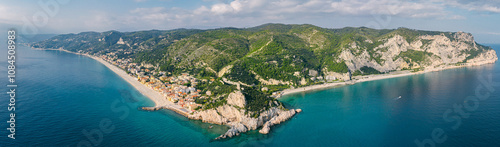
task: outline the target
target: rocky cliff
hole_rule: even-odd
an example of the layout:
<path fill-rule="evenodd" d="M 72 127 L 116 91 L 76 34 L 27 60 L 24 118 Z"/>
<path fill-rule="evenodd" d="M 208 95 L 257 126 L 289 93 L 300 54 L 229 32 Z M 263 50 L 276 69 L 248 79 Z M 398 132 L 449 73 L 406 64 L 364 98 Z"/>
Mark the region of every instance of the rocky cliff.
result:
<path fill-rule="evenodd" d="M 458 32 L 456 33 L 443 33 L 432 35 L 427 34 L 423 35 L 415 36 L 415 39 L 410 40 L 398 34 L 390 35 L 375 41 L 384 42 L 377 46 L 372 50 L 367 50 L 365 46 L 358 44 L 360 42 L 353 42 L 347 47 L 342 49 L 342 52 L 339 57 L 345 61 L 350 71 L 355 71 L 360 70 L 361 67 L 370 67 L 382 72 L 387 72 L 397 70 L 420 68 L 424 68 L 428 69 L 442 66 L 442 67 L 464 63 L 476 64 L 482 62 L 493 62 L 498 59 L 495 51 L 487 48 L 487 47 L 479 45 L 475 42 L 473 37 L 470 33 Z M 365 42 L 372 42 L 370 39 Z"/>
<path fill-rule="evenodd" d="M 289 119 L 295 115 L 296 113 L 301 111 L 300 109 L 298 110 L 293 109 L 287 110 L 282 106 L 278 106 L 272 107 L 262 112 L 257 117 L 253 117 L 246 113 L 245 114 L 246 110 L 241 108 L 244 108 L 246 103 L 245 101 L 245 97 L 240 91 L 236 91 L 230 94 L 227 100 L 227 104 L 218 107 L 214 109 L 198 111 L 188 117 L 191 119 L 201 120 L 204 122 L 223 125 L 227 125 L 231 128 L 225 133 L 215 139 L 221 139 L 236 136 L 241 133 L 246 132 L 252 130 L 261 129 L 259 132 L 263 134 L 268 134 L 272 125 L 278 124 Z"/>

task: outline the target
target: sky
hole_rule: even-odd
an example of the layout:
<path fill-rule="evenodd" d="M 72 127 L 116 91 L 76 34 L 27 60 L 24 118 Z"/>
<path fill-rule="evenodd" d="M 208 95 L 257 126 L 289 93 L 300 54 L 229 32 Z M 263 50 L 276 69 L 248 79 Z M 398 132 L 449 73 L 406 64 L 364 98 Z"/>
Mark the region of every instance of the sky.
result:
<path fill-rule="evenodd" d="M 0 28 L 13 28 L 22 34 L 61 34 L 94 31 L 100 32 L 112 30 L 125 31 L 133 31 L 157 29 L 162 30 L 181 28 L 193 28 L 204 29 L 226 27 L 236 27 L 241 28 L 252 27 L 268 23 L 303 24 L 310 24 L 326 28 L 360 27 L 362 26 L 379 29 L 394 29 L 400 27 L 422 30 L 445 31 L 450 31 L 454 32 L 461 31 L 472 33 L 475 37 L 476 41 L 480 43 L 500 43 L 500 0 L 84 0 L 2 0 L 0 4 Z"/>

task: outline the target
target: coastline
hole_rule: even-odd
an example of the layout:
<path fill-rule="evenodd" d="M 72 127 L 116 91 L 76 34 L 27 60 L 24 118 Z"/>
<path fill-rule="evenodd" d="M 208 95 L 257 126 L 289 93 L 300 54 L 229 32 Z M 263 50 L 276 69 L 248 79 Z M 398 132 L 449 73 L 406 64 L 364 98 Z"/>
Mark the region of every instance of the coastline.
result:
<path fill-rule="evenodd" d="M 129 75 L 123 70 L 98 57 L 86 54 L 82 54 L 69 51 L 62 49 L 46 49 L 34 48 L 32 49 L 39 50 L 48 50 L 63 51 L 69 53 L 86 56 L 95 60 L 104 65 L 120 77 L 126 81 L 138 91 L 143 95 L 148 98 L 155 103 L 154 109 L 155 108 L 162 108 L 169 109 L 173 111 L 186 117 L 190 115 L 189 111 L 169 101 L 165 98 L 158 92 L 157 92 L 150 88 L 145 85 L 142 84 L 133 77 Z"/>
<path fill-rule="evenodd" d="M 453 65 L 455 66 L 450 66 L 438 68 L 434 68 L 422 71 L 415 72 L 403 71 L 397 71 L 390 73 L 377 75 L 357 76 L 362 78 L 360 79 L 355 79 L 350 81 L 342 82 L 324 83 L 326 84 L 313 85 L 291 89 L 291 88 L 280 91 L 281 93 L 278 98 L 278 99 L 284 97 L 282 96 L 298 93 L 311 91 L 324 89 L 328 89 L 333 88 L 337 86 L 351 85 L 364 82 L 371 81 L 401 77 L 427 73 L 432 72 L 436 72 L 451 69 L 469 67 L 474 66 L 478 66 L 490 64 L 494 64 L 497 60 L 486 60 L 476 63 L 468 63 L 464 65 L 459 66 Z"/>
<path fill-rule="evenodd" d="M 371 81 L 386 79 L 400 77 L 424 73 L 426 72 L 416 72 L 414 73 L 404 73 L 396 74 L 390 73 L 386 74 L 376 75 L 362 76 L 365 77 L 361 79 L 357 79 L 345 82 L 337 82 L 314 85 L 303 87 L 291 89 L 286 89 L 282 91 L 281 92 L 280 98 L 286 95 L 316 90 L 327 89 L 333 88 L 337 86 L 351 85 L 364 82 Z"/>
<path fill-rule="evenodd" d="M 338 86 L 351 85 L 364 82 L 371 81 L 401 77 L 440 71 L 449 69 L 469 67 L 472 66 L 479 66 L 489 64 L 493 64 L 498 60 L 486 60 L 478 62 L 472 63 L 467 63 L 459 66 L 455 65 L 444 67 L 435 68 L 427 69 L 423 71 L 414 72 L 406 71 L 397 71 L 384 74 L 376 75 L 356 76 L 361 79 L 356 79 L 344 82 L 337 82 L 314 85 L 291 89 L 291 88 L 280 91 L 282 93 L 276 98 L 279 99 L 286 95 L 317 90 L 334 88 Z M 69 51 L 62 49 L 48 49 L 32 48 L 38 50 L 53 50 L 62 51 L 79 55 L 83 55 L 93 59 L 99 62 L 107 67 L 119 76 L 129 83 L 142 94 L 147 97 L 155 103 L 155 107 L 152 109 L 159 108 L 163 108 L 173 110 L 173 111 L 186 117 L 187 117 L 191 114 L 187 110 L 165 99 L 161 94 L 146 86 L 142 84 L 131 76 L 129 75 L 123 70 L 98 57 L 93 56 L 86 54 L 82 54 Z"/>

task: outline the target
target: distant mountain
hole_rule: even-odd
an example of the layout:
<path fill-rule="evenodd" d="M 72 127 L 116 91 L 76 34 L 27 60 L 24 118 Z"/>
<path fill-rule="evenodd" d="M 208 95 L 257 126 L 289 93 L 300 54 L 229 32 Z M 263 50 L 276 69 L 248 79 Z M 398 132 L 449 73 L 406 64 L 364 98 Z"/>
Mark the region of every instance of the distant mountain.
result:
<path fill-rule="evenodd" d="M 18 40 L 18 42 L 25 43 L 34 43 L 49 39 L 55 36 L 60 35 L 58 34 L 30 34 L 26 35 L 19 35 Z"/>
<path fill-rule="evenodd" d="M 130 51 L 137 52 L 146 50 L 150 50 L 158 48 L 164 48 L 178 40 L 196 33 L 203 32 L 202 30 L 186 29 L 178 29 L 174 30 L 164 31 L 157 30 L 130 32 L 109 31 L 105 32 L 84 32 L 76 34 L 65 34 L 56 36 L 49 39 L 32 44 L 33 47 L 40 48 L 49 48 L 54 49 L 63 48 L 70 51 L 78 51 L 80 50 L 92 52 L 97 52 L 106 50 L 110 52 L 118 50 Z"/>
<path fill-rule="evenodd" d="M 87 51 L 93 53 L 117 52 L 122 58 L 134 58 L 136 62 L 149 63 L 171 72 L 176 71 L 184 71 L 200 73 L 211 76 L 224 77 L 230 80 L 250 85 L 286 85 L 297 86 L 314 84 L 316 79 L 321 79 L 325 81 L 340 80 L 349 80 L 351 75 L 377 74 L 401 70 L 419 70 L 456 65 L 462 63 L 473 63 L 497 59 L 496 52 L 489 47 L 478 44 L 470 33 L 454 32 L 423 31 L 404 28 L 378 30 L 364 27 L 356 28 L 350 27 L 339 29 L 329 29 L 306 24 L 302 25 L 267 24 L 246 29 L 234 28 L 227 28 L 204 30 L 182 29 L 165 31 L 153 30 L 149 31 L 127 32 L 108 31 L 100 33 L 94 32 L 60 35 L 31 45 L 36 48 L 61 48 L 72 51 Z M 120 54 L 125 52 L 132 52 L 129 54 Z"/>

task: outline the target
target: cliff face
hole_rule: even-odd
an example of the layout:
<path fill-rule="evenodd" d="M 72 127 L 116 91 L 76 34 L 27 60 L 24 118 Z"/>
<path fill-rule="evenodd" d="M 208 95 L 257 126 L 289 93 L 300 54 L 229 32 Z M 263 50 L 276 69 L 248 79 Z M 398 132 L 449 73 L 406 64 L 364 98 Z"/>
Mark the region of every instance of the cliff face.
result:
<path fill-rule="evenodd" d="M 492 50 L 489 50 L 485 52 L 478 55 L 478 57 L 472 59 L 467 61 L 470 65 L 477 65 L 488 64 L 495 63 L 498 59 L 498 55 L 497 57 L 496 51 Z"/>
<path fill-rule="evenodd" d="M 265 134 L 269 133 L 271 126 L 278 124 L 294 116 L 297 111 L 296 109 L 285 110 L 282 106 L 278 106 L 272 107 L 265 111 L 260 113 L 260 115 L 256 118 L 252 117 L 245 113 L 244 106 L 242 108 L 240 104 L 245 104 L 245 97 L 240 91 L 236 91 L 230 94 L 226 104 L 213 109 L 201 111 L 198 111 L 188 117 L 192 119 L 202 120 L 204 122 L 210 123 L 230 126 L 230 129 L 224 134 L 215 139 L 219 139 L 236 136 L 244 132 L 261 128 L 260 133 Z"/>
<path fill-rule="evenodd" d="M 452 36 L 447 36 L 443 33 L 435 35 L 421 35 L 416 37 L 416 39 L 409 41 L 403 36 L 396 34 L 390 37 L 377 40 L 384 43 L 375 47 L 371 53 L 355 42 L 352 42 L 349 47 L 343 49 L 339 57 L 345 61 L 350 71 L 356 71 L 365 66 L 367 67 L 371 67 L 381 72 L 385 72 L 397 70 L 416 68 L 435 68 L 439 66 L 444 67 L 457 64 L 458 63 L 468 63 L 493 62 L 498 59 L 495 50 L 488 50 L 488 48 L 477 44 L 470 33 L 457 32 Z"/>
<path fill-rule="evenodd" d="M 241 91 L 236 91 L 238 92 L 231 93 L 229 94 L 228 99 L 228 104 L 231 105 L 237 106 L 241 108 L 244 108 L 246 104 L 245 98 L 243 94 L 242 95 Z"/>

